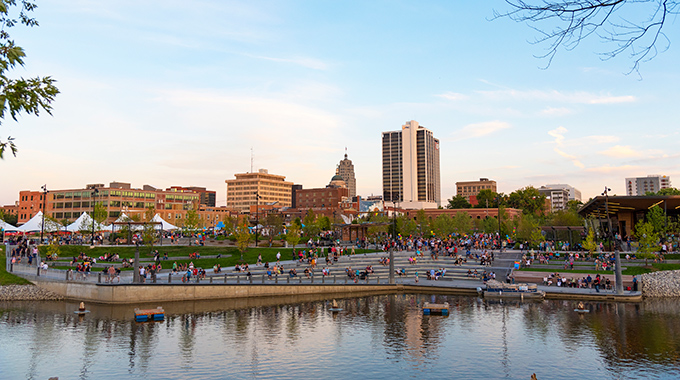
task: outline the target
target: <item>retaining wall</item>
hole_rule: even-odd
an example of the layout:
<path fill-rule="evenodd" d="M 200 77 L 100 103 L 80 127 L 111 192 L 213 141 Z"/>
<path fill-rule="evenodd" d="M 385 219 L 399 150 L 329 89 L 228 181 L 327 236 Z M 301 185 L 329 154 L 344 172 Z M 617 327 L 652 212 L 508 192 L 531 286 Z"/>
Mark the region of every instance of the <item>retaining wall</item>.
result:
<path fill-rule="evenodd" d="M 267 284 L 261 285 L 251 284 L 235 285 L 213 284 L 163 284 L 147 285 L 141 284 L 119 285 L 93 284 L 70 282 L 36 281 L 36 285 L 62 296 L 67 299 L 110 304 L 120 304 L 158 302 L 206 300 L 240 298 L 287 296 L 318 294 L 353 294 L 371 292 L 397 291 L 402 286 L 383 284 L 369 285 L 297 284 L 283 285 Z"/>
<path fill-rule="evenodd" d="M 680 270 L 675 270 L 673 271 L 659 271 L 640 275 L 641 291 L 644 297 L 680 297 Z"/>

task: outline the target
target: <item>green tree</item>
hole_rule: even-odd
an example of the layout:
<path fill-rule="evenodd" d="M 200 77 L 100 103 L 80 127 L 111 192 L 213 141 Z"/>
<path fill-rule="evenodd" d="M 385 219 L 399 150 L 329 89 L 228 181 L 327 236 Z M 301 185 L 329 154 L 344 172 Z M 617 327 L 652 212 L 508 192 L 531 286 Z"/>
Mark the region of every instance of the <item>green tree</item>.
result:
<path fill-rule="evenodd" d="M 150 223 L 156 214 L 156 210 L 152 205 L 145 210 L 145 222 L 142 234 L 143 243 L 152 248 L 156 239 L 156 231 L 157 225 Z"/>
<path fill-rule="evenodd" d="M 680 195 L 680 190 L 676 188 L 668 187 L 670 188 L 664 188 L 659 190 L 658 192 L 650 194 L 650 195 L 663 196 L 667 196 Z"/>
<path fill-rule="evenodd" d="M 635 236 L 638 241 L 638 249 L 635 255 L 645 259 L 645 264 L 648 265 L 648 259 L 656 257 L 654 253 L 658 251 L 658 245 L 659 235 L 655 230 L 653 224 L 648 221 L 644 222 L 639 220 L 635 227 Z"/>
<path fill-rule="evenodd" d="M 331 223 L 330 218 L 324 215 L 318 217 L 316 223 L 320 230 L 323 231 L 327 231 L 331 230 Z"/>
<path fill-rule="evenodd" d="M 418 227 L 415 221 L 409 217 L 405 215 L 400 215 L 402 216 L 397 217 L 397 232 L 405 236 L 412 236 L 418 231 Z"/>
<path fill-rule="evenodd" d="M 530 186 L 511 192 L 507 199 L 508 206 L 512 208 L 521 209 L 523 213 L 532 214 L 542 213 L 545 209 L 545 201 L 546 197 L 539 192 L 538 190 L 531 186 Z"/>
<path fill-rule="evenodd" d="M 223 217 L 224 231 L 226 235 L 230 235 L 231 234 L 235 231 L 238 224 L 238 218 L 234 216 L 230 215 L 224 215 Z"/>
<path fill-rule="evenodd" d="M 5 212 L 2 210 L 0 210 L 0 219 L 9 224 L 16 226 L 16 225 L 18 221 L 18 215 Z"/>
<path fill-rule="evenodd" d="M 517 240 L 522 241 L 529 241 L 533 246 L 544 240 L 544 238 L 538 223 L 534 215 L 528 214 L 523 214 L 518 217 L 517 223 L 516 236 Z"/>
<path fill-rule="evenodd" d="M 250 231 L 248 228 L 248 217 L 243 217 L 238 223 L 235 231 L 236 241 L 236 246 L 240 253 L 240 260 L 243 261 L 243 255 L 246 251 L 248 247 L 250 240 L 251 236 Z"/>
<path fill-rule="evenodd" d="M 183 221 L 183 228 L 191 233 L 195 232 L 199 228 L 200 220 L 197 209 L 194 207 L 190 207 L 187 211 L 186 215 Z"/>
<path fill-rule="evenodd" d="M 304 225 L 303 230 L 306 236 L 311 237 L 317 236 L 321 230 L 316 223 L 317 218 L 315 212 L 310 208 L 307 213 L 303 220 Z"/>
<path fill-rule="evenodd" d="M 582 202 L 578 200 L 569 200 L 568 202 L 567 200 L 566 210 L 569 211 L 576 213 L 578 213 L 578 210 L 583 206 L 583 202 Z"/>
<path fill-rule="evenodd" d="M 446 206 L 447 209 L 462 209 L 471 208 L 472 206 L 464 196 L 460 195 L 457 195 L 448 200 L 448 204 Z"/>
<path fill-rule="evenodd" d="M 267 225 L 271 228 L 272 234 L 274 236 L 280 235 L 283 231 L 283 218 L 281 214 L 277 213 L 271 212 L 267 214 L 266 221 Z"/>
<path fill-rule="evenodd" d="M 587 250 L 591 256 L 593 253 L 597 248 L 597 243 L 595 239 L 595 233 L 593 228 L 589 228 L 587 236 L 585 240 L 582 244 L 583 248 Z"/>
<path fill-rule="evenodd" d="M 455 232 L 459 234 L 468 234 L 472 232 L 473 224 L 472 218 L 468 212 L 458 212 L 453 218 L 453 224 Z"/>
<path fill-rule="evenodd" d="M 293 258 L 295 258 L 295 246 L 298 244 L 301 237 L 300 234 L 301 229 L 299 223 L 292 222 L 287 229 L 286 240 L 288 244 L 293 250 Z"/>
<path fill-rule="evenodd" d="M 29 1 L 21 1 L 18 7 L 15 0 L 0 0 L 0 24 L 2 28 L 0 32 L 0 119 L 4 119 L 8 112 L 14 122 L 18 120 L 19 115 L 23 113 L 39 115 L 40 111 L 44 111 L 51 115 L 52 103 L 59 91 L 53 83 L 57 82 L 49 76 L 43 77 L 11 79 L 7 73 L 18 65 L 23 66 L 26 54 L 20 46 L 15 45 L 9 34 L 8 29 L 18 24 L 22 24 L 29 27 L 38 26 L 38 21 L 28 16 L 38 5 Z M 0 140 L 0 159 L 2 159 L 6 148 L 16 157 L 17 148 L 11 136 L 4 140 Z"/>
<path fill-rule="evenodd" d="M 444 238 L 449 236 L 455 231 L 455 227 L 452 219 L 449 215 L 445 214 L 440 214 L 432 223 L 432 228 L 437 236 Z"/>
<path fill-rule="evenodd" d="M 416 218 L 415 220 L 418 227 L 419 233 L 422 236 L 429 236 L 431 231 L 430 226 L 430 221 L 427 217 L 424 210 L 420 209 L 416 214 Z"/>
<path fill-rule="evenodd" d="M 498 203 L 499 197 L 501 198 L 503 197 L 496 192 L 489 189 L 483 189 L 479 191 L 476 197 L 478 203 L 474 208 L 498 208 Z"/>

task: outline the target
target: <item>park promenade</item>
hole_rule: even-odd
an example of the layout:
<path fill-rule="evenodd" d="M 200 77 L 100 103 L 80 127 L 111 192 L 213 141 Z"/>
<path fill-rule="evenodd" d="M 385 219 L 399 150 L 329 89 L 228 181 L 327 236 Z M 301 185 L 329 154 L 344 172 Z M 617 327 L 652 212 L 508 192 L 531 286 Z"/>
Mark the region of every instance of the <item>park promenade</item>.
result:
<path fill-rule="evenodd" d="M 269 296 L 283 296 L 321 294 L 337 296 L 361 293 L 428 292 L 468 295 L 477 295 L 478 288 L 484 288 L 482 275 L 494 273 L 498 281 L 505 281 L 508 275 L 514 277 L 516 282 L 529 282 L 539 284 L 539 289 L 545 291 L 548 298 L 631 301 L 638 301 L 641 297 L 639 292 L 626 291 L 624 296 L 616 296 L 613 290 L 597 290 L 590 288 L 573 288 L 543 285 L 543 278 L 550 272 L 535 272 L 513 271 L 514 264 L 521 259 L 521 251 L 509 250 L 501 253 L 495 252 L 493 261 L 484 265 L 474 259 L 461 262 L 450 256 L 431 257 L 427 254 L 417 257 L 413 251 L 398 251 L 393 253 L 395 273 L 394 280 L 390 283 L 390 265 L 383 264 L 389 253 L 379 252 L 340 256 L 338 260 L 327 265 L 322 257 L 310 275 L 304 275 L 304 269 L 310 266 L 306 262 L 283 260 L 278 263 L 284 268 L 281 274 L 267 274 L 270 270 L 261 265 L 250 264 L 249 268 L 250 276 L 230 268 L 223 268 L 221 273 L 213 273 L 212 268 L 206 268 L 206 277 L 186 280 L 182 274 L 165 269 L 155 276 L 147 278 L 144 283 L 134 283 L 132 270 L 122 271 L 119 278 L 110 279 L 102 270 L 107 264 L 97 265 L 87 277 L 68 270 L 50 268 L 45 271 L 24 264 L 11 266 L 12 272 L 32 281 L 39 286 L 70 299 L 106 303 L 130 303 Z M 570 273 L 555 263 L 555 271 L 568 278 L 578 278 L 588 276 L 582 273 Z M 372 274 L 351 277 L 346 272 L 364 273 L 367 267 L 372 267 Z M 624 286 L 629 286 L 632 276 L 624 276 Z M 441 274 L 428 280 L 428 272 Z M 293 278 L 288 272 L 293 268 L 298 272 Z M 323 267 L 329 271 L 327 275 L 322 274 Z M 583 262 L 583 268 L 590 264 Z"/>

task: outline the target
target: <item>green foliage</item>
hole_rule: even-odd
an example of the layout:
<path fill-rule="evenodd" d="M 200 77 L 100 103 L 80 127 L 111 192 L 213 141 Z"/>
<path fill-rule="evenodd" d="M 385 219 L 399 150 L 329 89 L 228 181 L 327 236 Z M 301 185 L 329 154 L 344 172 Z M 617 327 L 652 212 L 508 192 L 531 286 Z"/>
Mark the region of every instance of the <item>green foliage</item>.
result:
<path fill-rule="evenodd" d="M 638 249 L 636 254 L 639 258 L 643 258 L 646 260 L 653 258 L 658 250 L 657 244 L 660 236 L 654 230 L 653 223 L 640 221 L 635 225 L 635 236 L 638 241 Z"/>
<path fill-rule="evenodd" d="M 460 195 L 457 195 L 448 200 L 448 204 L 446 206 L 447 209 L 460 209 L 471 208 L 472 206 L 464 196 Z"/>
<path fill-rule="evenodd" d="M 324 215 L 318 217 L 316 223 L 318 227 L 321 231 L 327 231 L 331 230 L 331 222 L 330 218 Z"/>
<path fill-rule="evenodd" d="M 577 213 L 579 209 L 583 206 L 583 202 L 582 202 L 578 200 L 570 200 L 567 202 L 566 209 L 567 211 L 571 211 L 572 212 Z"/>
<path fill-rule="evenodd" d="M 588 233 L 586 239 L 582 244 L 583 248 L 587 250 L 591 255 L 597 248 L 597 244 L 595 240 L 595 235 L 594 230 L 593 228 L 589 228 Z"/>
<path fill-rule="evenodd" d="M 51 257 L 55 260 L 58 259 L 61 253 L 60 247 L 56 239 L 51 241 L 49 245 L 47 247 L 47 255 Z"/>
<path fill-rule="evenodd" d="M 189 232 L 193 232 L 197 230 L 200 226 L 200 221 L 197 209 L 194 207 L 192 207 L 187 210 L 186 216 L 183 221 L 183 228 Z"/>
<path fill-rule="evenodd" d="M 2 220 L 7 223 L 15 226 L 18 222 L 18 215 L 16 214 L 7 213 L 2 210 L 0 210 L 0 220 Z"/>
<path fill-rule="evenodd" d="M 455 227 L 452 219 L 449 215 L 445 214 L 440 214 L 432 223 L 432 229 L 436 235 L 443 238 L 447 237 L 455 232 Z"/>
<path fill-rule="evenodd" d="M 454 231 L 459 234 L 468 234 L 472 232 L 473 224 L 472 218 L 468 212 L 458 212 L 453 218 L 453 223 Z"/>
<path fill-rule="evenodd" d="M 48 76 L 42 77 L 12 79 L 8 77 L 8 71 L 24 64 L 25 51 L 11 40 L 7 29 L 16 25 L 21 24 L 31 27 L 39 25 L 36 20 L 28 16 L 28 12 L 32 11 L 38 6 L 28 1 L 21 1 L 19 8 L 14 0 L 1 0 L 0 5 L 0 23 L 2 27 L 0 34 L 0 119 L 4 119 L 7 113 L 16 122 L 20 114 L 25 113 L 38 116 L 41 110 L 51 114 L 52 102 L 60 90 L 53 84 L 57 81 Z M 0 140 L 0 159 L 2 159 L 6 148 L 16 157 L 17 148 L 11 135 L 7 140 Z M 17 10 L 18 15 L 10 15 L 11 10 Z"/>
<path fill-rule="evenodd" d="M 154 224 L 145 224 L 143 229 L 142 236 L 143 241 L 145 245 L 152 247 L 156 239 L 156 230 L 157 226 Z M 156 213 L 155 207 L 149 206 L 145 211 L 145 222 L 151 222 Z"/>
<path fill-rule="evenodd" d="M 228 215 L 224 215 L 222 220 L 224 224 L 224 231 L 227 235 L 232 234 L 235 230 L 237 226 L 238 222 L 238 219 L 234 216 Z"/>
<path fill-rule="evenodd" d="M 241 261 L 243 258 L 243 253 L 247 250 L 250 240 L 250 232 L 248 228 L 248 224 L 247 217 L 243 217 L 241 221 L 239 221 L 235 231 L 236 240 L 236 244 L 237 248 L 241 255 Z"/>
<path fill-rule="evenodd" d="M 303 231 L 305 235 L 311 237 L 319 235 L 320 230 L 319 226 L 315 223 L 317 218 L 315 212 L 310 208 L 304 218 L 303 223 L 304 224 Z"/>
<path fill-rule="evenodd" d="M 523 214 L 519 216 L 517 222 L 516 237 L 518 241 L 526 241 L 530 242 L 534 246 L 545 239 L 543 235 L 536 219 L 533 215 L 529 214 Z"/>
<path fill-rule="evenodd" d="M 539 192 L 538 190 L 531 186 L 517 190 L 511 193 L 508 197 L 507 203 L 509 207 L 513 208 L 520 209 L 526 214 L 533 214 L 542 213 L 545 208 L 545 201 L 546 197 Z"/>
<path fill-rule="evenodd" d="M 667 188 L 661 189 L 657 192 L 647 192 L 646 191 L 645 196 L 663 196 L 680 195 L 680 190 L 676 188 Z"/>
<path fill-rule="evenodd" d="M 5 251 L 5 246 L 0 244 L 0 263 L 3 263 L 0 266 L 0 286 L 9 285 L 29 285 L 33 284 L 29 281 L 13 274 L 7 272 L 5 264 L 6 260 Z"/>
<path fill-rule="evenodd" d="M 499 194 L 489 189 L 483 189 L 477 194 L 476 198 L 478 203 L 474 208 L 497 208 L 498 206 Z"/>
<path fill-rule="evenodd" d="M 657 205 L 648 210 L 646 214 L 646 220 L 652 227 L 653 232 L 659 236 L 664 236 L 666 232 L 666 220 L 664 210 Z"/>
<path fill-rule="evenodd" d="M 293 221 L 289 227 L 287 229 L 286 240 L 289 245 L 290 246 L 294 248 L 298 243 L 300 239 L 300 228 L 299 224 L 294 221 Z"/>
<path fill-rule="evenodd" d="M 281 234 L 283 231 L 283 219 L 282 215 L 278 213 L 270 212 L 266 218 L 266 223 L 272 230 L 272 234 L 275 236 Z"/>

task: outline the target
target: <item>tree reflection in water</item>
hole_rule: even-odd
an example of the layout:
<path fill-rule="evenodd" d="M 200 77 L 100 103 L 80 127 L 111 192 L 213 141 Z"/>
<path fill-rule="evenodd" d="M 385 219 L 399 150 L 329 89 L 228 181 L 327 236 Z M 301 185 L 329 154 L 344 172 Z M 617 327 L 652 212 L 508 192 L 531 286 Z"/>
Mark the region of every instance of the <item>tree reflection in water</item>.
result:
<path fill-rule="evenodd" d="M 0 357 L 7 358 L 0 369 L 0 378 L 79 378 L 84 379 L 160 377 L 182 379 L 192 375 L 204 378 L 245 377 L 285 377 L 292 373 L 317 378 L 376 377 L 425 377 L 494 378 L 526 378 L 535 371 L 539 378 L 580 377 L 591 373 L 613 378 L 680 377 L 678 362 L 680 349 L 680 304 L 674 300 L 650 300 L 637 304 L 587 302 L 588 314 L 574 313 L 577 301 L 549 301 L 534 303 L 486 301 L 475 298 L 438 295 L 389 294 L 364 297 L 335 297 L 343 311 L 337 314 L 330 311 L 330 299 L 318 296 L 244 300 L 177 303 L 164 305 L 167 319 L 163 322 L 139 324 L 132 321 L 132 309 L 140 305 L 122 306 L 90 305 L 91 313 L 81 321 L 71 313 L 77 306 L 68 302 L 0 304 Z M 423 316 L 420 307 L 423 301 L 450 302 L 450 317 Z"/>

